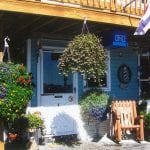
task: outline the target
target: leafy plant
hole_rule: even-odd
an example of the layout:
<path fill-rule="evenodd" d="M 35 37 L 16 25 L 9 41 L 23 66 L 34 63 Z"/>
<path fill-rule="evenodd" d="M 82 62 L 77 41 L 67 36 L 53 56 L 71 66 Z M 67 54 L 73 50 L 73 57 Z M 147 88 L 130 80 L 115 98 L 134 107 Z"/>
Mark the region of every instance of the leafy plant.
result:
<path fill-rule="evenodd" d="M 75 38 L 71 41 L 69 42 L 68 46 L 64 51 L 59 60 L 59 62 L 58 66 L 63 75 L 67 76 L 70 72 L 79 72 L 82 74 L 84 74 L 86 79 L 91 78 L 100 83 L 101 79 L 105 74 L 106 66 L 106 52 L 104 48 L 101 43 L 103 43 L 102 42 L 101 38 L 96 37 L 95 35 L 90 33 L 85 33 L 87 34 L 82 34 L 75 36 Z"/>
<path fill-rule="evenodd" d="M 144 124 L 145 128 L 150 130 L 150 113 L 145 113 L 144 116 Z"/>
<path fill-rule="evenodd" d="M 5 63 L 1 62 L 3 63 L 0 63 L 0 119 L 4 121 L 4 123 L 9 124 L 13 124 L 14 120 L 17 119 L 24 113 L 27 106 L 32 96 L 32 88 L 31 81 L 32 75 L 27 72 L 26 69 L 23 64 L 15 64 L 11 62 Z"/>
<path fill-rule="evenodd" d="M 141 110 L 140 115 L 142 115 L 144 116 L 144 136 L 147 141 L 150 141 L 150 112 L 148 113 L 147 114 L 146 110 L 142 111 Z"/>
<path fill-rule="evenodd" d="M 80 102 L 81 108 L 83 114 L 87 114 L 93 117 L 97 120 L 100 120 L 101 121 L 106 119 L 107 112 L 108 106 L 109 96 L 105 93 L 99 91 L 95 91 L 96 90 L 92 91 L 89 91 L 82 97 Z"/>
<path fill-rule="evenodd" d="M 27 115 L 26 116 L 26 117 L 28 121 L 28 128 L 35 129 L 42 127 L 43 127 L 43 123 L 44 123 L 42 119 L 38 116 L 34 114 L 29 114 Z"/>

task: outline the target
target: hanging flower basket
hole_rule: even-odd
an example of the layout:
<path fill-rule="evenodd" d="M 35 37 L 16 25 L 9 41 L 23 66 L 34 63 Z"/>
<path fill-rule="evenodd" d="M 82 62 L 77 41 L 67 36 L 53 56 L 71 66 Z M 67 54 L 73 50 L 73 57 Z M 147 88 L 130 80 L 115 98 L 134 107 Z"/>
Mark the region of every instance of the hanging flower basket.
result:
<path fill-rule="evenodd" d="M 83 34 L 82 32 L 82 34 L 75 36 L 75 38 L 71 41 L 69 42 L 68 46 L 64 51 L 64 52 L 60 57 L 58 66 L 62 74 L 66 76 L 70 73 L 78 72 L 84 75 L 86 79 L 91 78 L 92 78 L 96 81 L 100 82 L 101 78 L 104 76 L 106 68 L 106 62 L 105 64 L 107 57 L 106 52 L 102 44 L 102 39 L 93 34 L 89 33 Z"/>

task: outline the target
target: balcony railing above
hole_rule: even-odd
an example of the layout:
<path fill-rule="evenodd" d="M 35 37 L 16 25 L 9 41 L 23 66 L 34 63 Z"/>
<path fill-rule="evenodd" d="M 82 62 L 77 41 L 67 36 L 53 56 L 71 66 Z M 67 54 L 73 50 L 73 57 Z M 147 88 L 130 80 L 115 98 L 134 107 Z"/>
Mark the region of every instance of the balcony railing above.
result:
<path fill-rule="evenodd" d="M 79 7 L 85 9 L 93 9 L 97 11 L 103 11 L 113 13 L 118 13 L 130 15 L 141 16 L 143 15 L 147 0 L 31 0 L 34 1 L 40 1 L 44 3 L 54 4 L 67 6 L 74 7 Z"/>

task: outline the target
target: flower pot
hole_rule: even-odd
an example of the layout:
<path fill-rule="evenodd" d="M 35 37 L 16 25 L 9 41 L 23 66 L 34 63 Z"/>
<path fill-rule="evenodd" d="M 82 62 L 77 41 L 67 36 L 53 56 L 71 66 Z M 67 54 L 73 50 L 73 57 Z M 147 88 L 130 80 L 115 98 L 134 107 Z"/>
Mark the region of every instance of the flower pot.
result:
<path fill-rule="evenodd" d="M 8 137 L 11 141 L 15 141 L 17 138 L 17 134 L 15 133 L 9 133 Z"/>
<path fill-rule="evenodd" d="M 36 132 L 36 128 L 30 128 L 29 131 L 31 133 L 35 133 Z"/>

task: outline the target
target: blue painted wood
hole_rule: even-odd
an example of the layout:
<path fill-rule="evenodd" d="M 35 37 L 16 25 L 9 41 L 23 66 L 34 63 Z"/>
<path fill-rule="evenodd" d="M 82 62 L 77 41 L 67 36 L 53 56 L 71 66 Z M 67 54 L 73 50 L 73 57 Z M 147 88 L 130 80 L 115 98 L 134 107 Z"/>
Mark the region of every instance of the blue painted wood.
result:
<path fill-rule="evenodd" d="M 128 48 L 116 49 L 112 49 L 111 47 L 110 54 L 110 58 L 111 78 L 111 91 L 108 91 L 108 93 L 111 97 L 113 99 L 139 99 L 138 78 L 138 63 L 137 56 L 136 52 L 132 51 L 133 50 L 128 50 Z M 32 40 L 31 55 L 31 69 L 34 79 L 33 77 L 33 81 L 35 85 L 34 92 L 31 104 L 33 105 L 31 106 L 36 106 L 37 104 L 37 80 L 37 50 L 38 52 L 37 42 L 36 40 Z M 124 64 L 128 65 L 131 70 L 132 74 L 131 80 L 128 85 L 121 85 L 119 79 L 118 81 L 117 72 L 120 65 L 121 65 Z M 45 40 L 41 43 L 48 46 L 65 47 L 67 46 L 67 42 L 65 41 Z M 79 100 L 81 96 L 82 96 L 84 88 L 83 87 L 83 78 L 79 73 L 78 78 L 78 96 Z M 125 87 L 127 88 L 122 88 Z"/>
<path fill-rule="evenodd" d="M 84 87 L 83 86 L 83 76 L 80 74 L 78 74 L 78 98 L 80 102 L 81 95 L 82 97 Z"/>
<path fill-rule="evenodd" d="M 38 40 L 36 39 L 32 39 L 31 42 L 31 72 L 33 75 L 33 79 L 32 81 L 34 85 L 33 94 L 31 101 L 31 106 L 37 106 L 37 69 L 38 53 L 39 49 L 38 44 L 37 46 Z M 41 40 L 40 43 L 42 45 L 48 46 L 59 47 L 66 47 L 66 46 L 68 42 L 64 41 L 52 40 Z"/>
<path fill-rule="evenodd" d="M 138 62 L 136 52 L 135 52 L 131 50 L 124 49 L 120 50 L 111 50 L 110 54 L 111 60 L 110 66 L 111 68 L 111 91 L 109 92 L 110 96 L 114 99 L 139 99 L 138 86 Z M 122 85 L 118 79 L 118 75 L 117 74 L 119 66 L 121 65 L 124 64 L 128 65 L 131 70 L 131 81 L 126 85 Z M 122 53 L 121 57 L 120 57 L 119 53 Z"/>
<path fill-rule="evenodd" d="M 38 59 L 37 55 L 38 51 L 37 42 L 36 40 L 31 40 L 31 72 L 33 76 L 33 77 L 32 81 L 34 86 L 32 99 L 31 102 L 31 106 L 37 106 L 37 59 Z"/>

